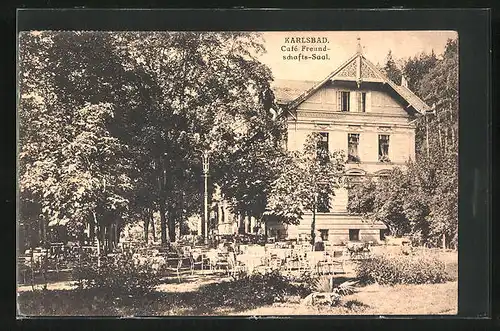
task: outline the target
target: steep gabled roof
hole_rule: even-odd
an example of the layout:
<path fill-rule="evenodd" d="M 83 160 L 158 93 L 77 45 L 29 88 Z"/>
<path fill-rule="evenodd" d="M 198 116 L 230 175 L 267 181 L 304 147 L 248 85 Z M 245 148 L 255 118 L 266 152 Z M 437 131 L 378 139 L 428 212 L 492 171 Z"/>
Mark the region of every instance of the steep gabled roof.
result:
<path fill-rule="evenodd" d="M 287 80 L 278 79 L 272 82 L 272 87 L 276 98 L 279 104 L 286 104 L 294 100 L 304 92 L 314 86 L 318 82 L 313 81 Z"/>
<path fill-rule="evenodd" d="M 334 80 L 351 81 L 361 84 L 364 82 L 372 82 L 386 84 L 397 94 L 408 103 L 408 106 L 413 108 L 417 112 L 422 114 L 430 110 L 430 107 L 410 90 L 404 86 L 397 85 L 388 78 L 372 63 L 366 59 L 359 50 L 355 55 L 350 58 L 322 80 L 317 82 L 307 81 L 289 81 L 278 80 L 273 83 L 276 97 L 279 103 L 284 104 L 289 111 L 296 107 L 306 100 L 327 83 Z"/>

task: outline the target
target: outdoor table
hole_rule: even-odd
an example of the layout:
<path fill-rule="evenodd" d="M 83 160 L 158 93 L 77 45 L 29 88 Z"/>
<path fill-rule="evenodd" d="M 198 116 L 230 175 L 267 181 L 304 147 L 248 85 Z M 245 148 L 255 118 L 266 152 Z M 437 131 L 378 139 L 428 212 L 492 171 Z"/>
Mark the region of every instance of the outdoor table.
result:
<path fill-rule="evenodd" d="M 252 255 L 248 254 L 241 254 L 236 257 L 237 261 L 242 263 L 246 266 L 250 273 L 258 267 L 263 265 L 264 267 L 265 263 L 263 263 L 263 257 L 261 256 Z"/>
<path fill-rule="evenodd" d="M 286 258 L 292 254 L 292 249 L 280 249 L 276 251 L 276 255 L 280 258 L 284 260 Z"/>
<path fill-rule="evenodd" d="M 247 249 L 247 254 L 254 255 L 264 255 L 265 253 L 265 247 L 261 246 L 249 246 Z"/>

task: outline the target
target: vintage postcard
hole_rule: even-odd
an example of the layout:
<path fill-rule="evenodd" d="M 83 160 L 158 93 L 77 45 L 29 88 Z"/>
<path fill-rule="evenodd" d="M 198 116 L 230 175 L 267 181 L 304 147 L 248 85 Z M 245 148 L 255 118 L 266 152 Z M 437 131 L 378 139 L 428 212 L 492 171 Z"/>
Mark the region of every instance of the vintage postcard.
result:
<path fill-rule="evenodd" d="M 18 35 L 18 247 L 17 270 L 18 316 L 341 315 L 455 315 L 458 311 L 458 121 L 459 35 L 453 31 L 362 31 L 156 32 L 24 31 Z"/>

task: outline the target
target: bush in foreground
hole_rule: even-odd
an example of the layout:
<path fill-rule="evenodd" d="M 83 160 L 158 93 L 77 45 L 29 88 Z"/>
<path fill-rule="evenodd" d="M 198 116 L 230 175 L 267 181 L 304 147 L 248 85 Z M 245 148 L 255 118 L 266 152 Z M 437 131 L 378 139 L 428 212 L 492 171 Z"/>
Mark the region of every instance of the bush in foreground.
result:
<path fill-rule="evenodd" d="M 121 254 L 111 261 L 104 262 L 99 268 L 94 260 L 86 262 L 74 269 L 73 274 L 73 279 L 76 280 L 77 284 L 80 289 L 98 289 L 108 294 L 117 296 L 125 294 L 128 295 L 144 295 L 153 292 L 160 283 L 160 276 L 153 262 L 147 260 L 139 263 L 133 259 L 131 254 Z"/>
<path fill-rule="evenodd" d="M 433 257 L 417 256 L 384 256 L 380 255 L 369 259 L 360 261 L 356 268 L 357 276 L 360 281 L 366 283 L 371 283 L 376 282 L 382 285 L 411 284 L 423 284 L 442 283 L 447 280 L 447 275 L 445 269 L 445 263 Z"/>
<path fill-rule="evenodd" d="M 282 275 L 277 270 L 269 273 L 263 274 L 256 273 L 228 281 L 217 283 L 209 284 L 201 288 L 199 293 L 200 297 L 209 300 L 211 305 L 220 306 L 231 306 L 235 307 L 246 308 L 272 304 L 276 302 L 284 301 L 287 296 L 298 296 L 303 297 L 311 292 L 305 286 L 291 283 L 288 278 Z"/>

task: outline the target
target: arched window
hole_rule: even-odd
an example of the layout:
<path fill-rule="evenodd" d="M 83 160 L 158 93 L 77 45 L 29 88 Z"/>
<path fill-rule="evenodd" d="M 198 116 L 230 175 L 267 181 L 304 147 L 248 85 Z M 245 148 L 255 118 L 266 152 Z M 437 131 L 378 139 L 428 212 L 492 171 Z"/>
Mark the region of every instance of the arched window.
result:
<path fill-rule="evenodd" d="M 376 176 L 381 177 L 388 177 L 390 175 L 391 171 L 392 170 L 387 169 L 383 169 L 381 170 L 380 170 L 376 172 L 375 173 Z"/>

